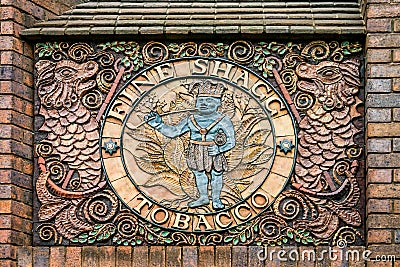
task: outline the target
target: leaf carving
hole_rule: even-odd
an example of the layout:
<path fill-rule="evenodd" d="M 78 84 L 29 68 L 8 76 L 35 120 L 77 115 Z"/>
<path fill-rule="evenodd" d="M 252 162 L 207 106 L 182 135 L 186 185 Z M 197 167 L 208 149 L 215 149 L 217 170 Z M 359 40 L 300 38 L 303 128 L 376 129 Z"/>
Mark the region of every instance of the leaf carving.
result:
<path fill-rule="evenodd" d="M 158 174 L 162 172 L 165 172 L 170 170 L 168 166 L 165 163 L 163 159 L 162 160 L 158 160 L 154 159 L 155 160 L 149 160 L 148 157 L 144 157 L 134 156 L 137 164 L 140 169 L 145 172 L 151 174 Z"/>
<path fill-rule="evenodd" d="M 163 172 L 153 176 L 144 184 L 142 185 L 146 187 L 161 186 L 163 187 L 175 195 L 180 196 L 184 196 L 186 195 L 184 191 L 182 189 L 180 183 L 180 177 L 179 175 L 175 173 L 170 171 L 171 172 Z"/>
<path fill-rule="evenodd" d="M 184 151 L 185 151 L 184 143 L 181 138 L 182 137 L 177 137 L 179 138 L 171 139 L 166 145 L 164 150 L 164 154 L 165 162 L 175 173 L 182 174 L 182 172 L 188 168 L 187 166 L 186 159 Z"/>

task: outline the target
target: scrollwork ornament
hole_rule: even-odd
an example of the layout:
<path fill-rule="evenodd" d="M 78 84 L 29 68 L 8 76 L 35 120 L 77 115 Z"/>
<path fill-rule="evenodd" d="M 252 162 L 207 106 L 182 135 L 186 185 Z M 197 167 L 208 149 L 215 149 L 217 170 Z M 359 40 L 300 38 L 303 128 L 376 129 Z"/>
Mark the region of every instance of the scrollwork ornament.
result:
<path fill-rule="evenodd" d="M 99 90 L 95 89 L 85 94 L 82 98 L 82 103 L 86 108 L 90 110 L 94 110 L 99 109 L 101 105 L 103 102 L 103 95 Z"/>
<path fill-rule="evenodd" d="M 333 176 L 336 182 L 337 182 L 340 186 L 342 182 L 340 181 L 339 176 L 343 176 L 347 174 L 350 170 L 350 166 L 349 162 L 342 160 L 336 163 L 333 168 Z"/>
<path fill-rule="evenodd" d="M 305 111 L 311 108 L 314 104 L 315 99 L 314 98 L 312 95 L 302 92 L 298 92 L 295 96 L 294 101 L 295 104 L 297 109 L 301 111 Z"/>
<path fill-rule="evenodd" d="M 102 92 L 107 93 L 110 89 L 116 77 L 116 74 L 114 70 L 112 69 L 103 69 L 97 74 L 96 79 L 97 85 Z"/>
<path fill-rule="evenodd" d="M 329 57 L 330 49 L 328 44 L 324 41 L 313 41 L 305 46 L 301 52 L 301 56 L 308 58 L 311 58 L 312 60 L 319 61 L 326 59 Z"/>
<path fill-rule="evenodd" d="M 286 228 L 287 224 L 285 220 L 273 215 L 266 215 L 261 218 L 259 223 L 260 233 L 260 234 L 258 238 L 262 243 L 268 242 L 267 243 L 272 241 L 273 242 L 282 237 L 282 229 Z"/>
<path fill-rule="evenodd" d="M 89 55 L 93 54 L 94 52 L 93 48 L 88 44 L 86 43 L 74 43 L 68 50 L 68 56 L 75 61 L 80 63 L 86 61 Z"/>
<path fill-rule="evenodd" d="M 244 41 L 235 41 L 229 46 L 228 53 L 228 58 L 241 64 L 246 64 L 250 63 L 253 59 L 254 53 L 254 47 L 250 42 Z"/>
<path fill-rule="evenodd" d="M 172 57 L 175 58 L 187 57 L 191 56 L 195 56 L 197 53 L 197 44 L 193 42 L 186 42 L 188 43 L 176 44 L 178 43 L 173 43 L 169 44 L 168 49 L 168 50 L 172 52 Z"/>
<path fill-rule="evenodd" d="M 199 55 L 201 56 L 208 57 L 212 56 L 213 57 L 220 56 L 220 57 L 224 55 L 226 50 L 230 47 L 229 46 L 222 43 L 212 44 L 214 43 L 201 43 L 198 50 L 199 50 Z"/>
<path fill-rule="evenodd" d="M 294 219 L 301 220 L 309 218 L 315 218 L 317 214 L 317 210 L 315 209 L 313 205 L 308 199 L 298 192 L 293 190 L 288 190 L 290 191 L 283 192 L 275 201 L 273 205 L 273 209 L 276 215 L 283 218 L 287 221 L 296 220 Z"/>
<path fill-rule="evenodd" d="M 298 78 L 294 70 L 290 69 L 285 69 L 280 72 L 280 75 L 283 83 L 290 94 L 292 94 L 295 92 L 297 87 L 296 86 L 298 79 Z"/>
<path fill-rule="evenodd" d="M 356 146 L 352 146 L 346 149 L 346 154 L 349 159 L 356 159 L 360 157 L 362 153 L 362 151 L 363 151 L 361 147 Z"/>
<path fill-rule="evenodd" d="M 46 142 L 40 142 L 40 143 L 36 145 L 36 154 L 41 157 L 46 158 L 50 156 L 53 152 L 53 148 L 51 144 Z"/>
<path fill-rule="evenodd" d="M 339 228 L 334 235 L 332 240 L 332 244 L 338 246 L 340 246 L 339 242 L 345 242 L 345 246 L 354 245 L 355 245 L 358 238 L 362 238 L 362 236 L 360 232 L 353 228 L 351 227 L 346 226 Z"/>
<path fill-rule="evenodd" d="M 102 51 L 100 51 L 93 55 L 91 55 L 87 58 L 90 59 L 97 59 L 101 66 L 106 67 L 110 67 L 114 63 L 115 59 L 114 55 L 108 52 Z"/>
<path fill-rule="evenodd" d="M 116 226 L 117 234 L 121 236 L 122 238 L 126 239 L 130 239 L 134 237 L 138 231 L 138 222 L 136 218 L 133 214 L 125 213 L 121 213 L 114 219 L 114 223 Z"/>
<path fill-rule="evenodd" d="M 117 196 L 109 190 L 105 190 L 98 193 L 88 199 L 83 206 L 83 210 L 86 219 L 97 222 L 102 223 L 106 222 L 114 217 L 119 207 L 119 202 Z"/>
<path fill-rule="evenodd" d="M 50 174 L 50 178 L 56 183 L 61 183 L 65 177 L 66 170 L 64 164 L 57 160 L 52 160 L 47 163 L 47 169 L 49 170 Z"/>
<path fill-rule="evenodd" d="M 149 65 L 168 59 L 169 55 L 168 48 L 164 44 L 159 42 L 152 41 L 145 44 L 142 50 L 142 53 L 144 58 L 144 62 Z"/>
<path fill-rule="evenodd" d="M 38 232 L 39 236 L 39 238 L 43 241 L 49 242 L 53 240 L 55 244 L 61 244 L 61 243 L 63 239 L 61 235 L 59 235 L 53 224 L 48 223 L 44 223 L 44 224 L 39 225 L 36 230 Z"/>

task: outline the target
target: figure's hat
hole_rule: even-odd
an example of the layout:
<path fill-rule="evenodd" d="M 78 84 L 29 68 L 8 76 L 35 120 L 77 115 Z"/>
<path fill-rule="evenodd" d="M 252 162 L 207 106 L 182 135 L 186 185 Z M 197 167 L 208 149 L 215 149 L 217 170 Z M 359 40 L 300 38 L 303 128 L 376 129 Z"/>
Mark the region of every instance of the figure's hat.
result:
<path fill-rule="evenodd" d="M 189 92 L 192 93 L 198 97 L 201 96 L 209 96 L 219 98 L 221 98 L 223 93 L 227 88 L 226 87 L 223 83 L 219 82 L 214 82 L 210 80 L 197 80 L 199 81 L 194 81 L 190 84 L 189 88 Z"/>

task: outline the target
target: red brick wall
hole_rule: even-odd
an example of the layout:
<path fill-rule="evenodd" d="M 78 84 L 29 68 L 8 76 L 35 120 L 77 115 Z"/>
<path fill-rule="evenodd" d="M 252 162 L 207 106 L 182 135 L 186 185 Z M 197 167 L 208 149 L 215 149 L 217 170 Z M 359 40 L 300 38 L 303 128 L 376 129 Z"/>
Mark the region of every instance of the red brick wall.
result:
<path fill-rule="evenodd" d="M 367 165 L 368 169 L 367 176 L 367 227 L 368 233 L 367 240 L 369 249 L 374 252 L 373 255 L 388 254 L 400 256 L 400 147 L 400 12 L 400 1 L 369 0 L 366 16 L 368 33 L 366 45 L 367 49 L 366 84 L 367 138 Z M 381 266 L 374 263 L 369 263 L 368 266 Z"/>
<path fill-rule="evenodd" d="M 33 138 L 32 131 L 33 117 L 33 54 L 32 47 L 21 39 L 19 34 L 24 28 L 32 26 L 34 22 L 48 19 L 62 12 L 78 2 L 77 0 L 1 0 L 0 9 L 0 95 L 0 266 L 16 266 L 16 256 L 17 246 L 31 244 L 32 221 L 32 183 L 33 165 L 32 160 L 33 152 L 32 148 Z"/>

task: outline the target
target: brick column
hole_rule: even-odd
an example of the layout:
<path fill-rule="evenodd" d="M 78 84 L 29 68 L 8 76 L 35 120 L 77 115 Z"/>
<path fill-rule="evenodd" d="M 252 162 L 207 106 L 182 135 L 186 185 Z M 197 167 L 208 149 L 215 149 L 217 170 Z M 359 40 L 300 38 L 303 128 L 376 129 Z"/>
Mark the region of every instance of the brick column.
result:
<path fill-rule="evenodd" d="M 366 43 L 367 53 L 366 80 L 367 162 L 367 235 L 368 248 L 373 252 L 372 257 L 391 254 L 400 257 L 400 147 L 400 18 L 400 1 L 378 0 L 369 0 L 367 4 L 367 29 L 368 33 Z M 367 266 L 382 266 L 371 262 Z"/>
<path fill-rule="evenodd" d="M 31 46 L 20 38 L 20 33 L 24 28 L 32 26 L 34 22 L 48 19 L 69 8 L 78 1 L 74 0 L 61 1 L 57 0 L 34 1 L 22 0 L 1 0 L 0 11 L 1 38 L 0 45 L 0 266 L 16 266 L 16 256 L 17 246 L 31 244 L 32 221 L 32 195 L 33 153 L 33 51 Z"/>

